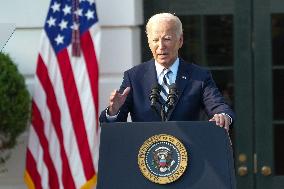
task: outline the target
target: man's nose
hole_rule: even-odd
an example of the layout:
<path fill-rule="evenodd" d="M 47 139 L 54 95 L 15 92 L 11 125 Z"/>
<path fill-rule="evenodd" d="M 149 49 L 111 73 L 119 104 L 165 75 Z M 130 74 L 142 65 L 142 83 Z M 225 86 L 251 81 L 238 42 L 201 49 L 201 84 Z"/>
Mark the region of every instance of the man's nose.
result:
<path fill-rule="evenodd" d="M 159 49 L 163 49 L 165 46 L 165 44 L 163 40 L 159 40 L 158 47 L 159 45 Z"/>

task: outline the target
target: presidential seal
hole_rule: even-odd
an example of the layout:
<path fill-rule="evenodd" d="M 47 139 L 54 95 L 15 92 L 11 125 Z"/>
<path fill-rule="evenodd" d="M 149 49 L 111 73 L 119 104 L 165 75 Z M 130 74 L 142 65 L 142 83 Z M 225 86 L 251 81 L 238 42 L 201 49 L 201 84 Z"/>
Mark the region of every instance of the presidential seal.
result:
<path fill-rule="evenodd" d="M 139 150 L 138 159 L 138 164 L 141 171 L 144 176 L 151 181 L 155 183 L 162 184 L 167 184 L 175 181 L 180 178 L 185 171 L 187 166 L 188 159 L 188 155 L 186 149 L 182 143 L 176 138 L 170 135 L 164 134 L 155 135 L 146 140 Z"/>

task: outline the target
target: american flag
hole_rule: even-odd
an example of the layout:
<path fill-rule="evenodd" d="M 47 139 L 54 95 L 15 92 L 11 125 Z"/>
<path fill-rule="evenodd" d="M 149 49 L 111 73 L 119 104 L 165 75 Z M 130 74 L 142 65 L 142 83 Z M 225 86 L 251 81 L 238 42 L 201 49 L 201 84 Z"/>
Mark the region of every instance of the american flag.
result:
<path fill-rule="evenodd" d="M 98 65 L 96 53 L 99 47 L 99 31 L 95 0 L 51 0 L 49 9 L 42 34 L 35 77 L 34 91 L 32 103 L 32 118 L 29 136 L 29 141 L 27 149 L 26 161 L 25 180 L 29 188 L 45 188 L 56 189 L 63 188 L 67 189 L 92 188 L 96 183 L 98 164 L 99 134 L 100 132 L 98 124 Z"/>

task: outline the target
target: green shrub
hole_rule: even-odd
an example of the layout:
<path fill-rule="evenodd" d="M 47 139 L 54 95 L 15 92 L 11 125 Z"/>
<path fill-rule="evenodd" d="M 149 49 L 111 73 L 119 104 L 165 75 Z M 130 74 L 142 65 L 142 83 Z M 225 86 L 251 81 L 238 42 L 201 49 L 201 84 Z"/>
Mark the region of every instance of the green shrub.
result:
<path fill-rule="evenodd" d="M 26 129 L 30 115 L 30 96 L 26 87 L 25 83 L 24 78 L 19 72 L 16 66 L 8 55 L 0 53 L 0 149 L 7 149 L 15 147 L 17 137 Z"/>

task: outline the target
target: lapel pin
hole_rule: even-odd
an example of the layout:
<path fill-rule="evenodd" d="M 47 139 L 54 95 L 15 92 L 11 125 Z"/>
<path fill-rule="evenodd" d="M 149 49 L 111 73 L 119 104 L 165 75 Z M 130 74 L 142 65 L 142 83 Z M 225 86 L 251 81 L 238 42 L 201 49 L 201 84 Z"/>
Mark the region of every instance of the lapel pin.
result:
<path fill-rule="evenodd" d="M 186 76 L 182 76 L 183 79 L 187 79 Z"/>

